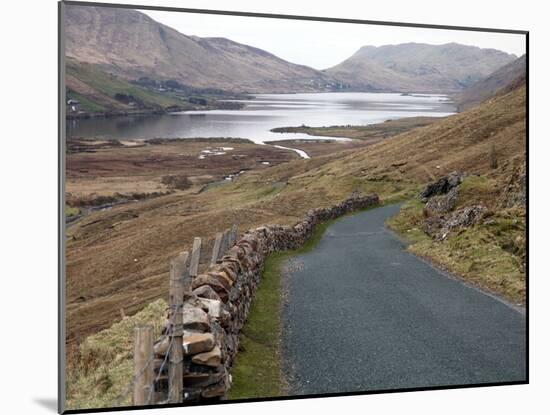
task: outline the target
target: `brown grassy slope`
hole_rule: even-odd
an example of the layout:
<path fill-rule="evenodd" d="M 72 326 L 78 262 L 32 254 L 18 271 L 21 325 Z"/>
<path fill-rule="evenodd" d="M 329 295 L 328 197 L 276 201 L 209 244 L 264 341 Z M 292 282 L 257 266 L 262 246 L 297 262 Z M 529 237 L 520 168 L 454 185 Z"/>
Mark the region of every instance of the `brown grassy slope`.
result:
<path fill-rule="evenodd" d="M 525 82 L 526 76 L 526 55 L 522 55 L 521 57 L 511 62 L 500 68 L 485 78 L 480 80 L 466 89 L 457 94 L 455 101 L 460 111 L 471 108 L 479 104 L 485 100 L 498 94 L 506 93 L 514 89 L 520 84 Z"/>
<path fill-rule="evenodd" d="M 377 192 L 385 199 L 416 196 L 420 185 L 453 170 L 465 170 L 471 173 L 496 174 L 490 167 L 490 147 L 494 146 L 505 175 L 505 160 L 524 159 L 525 143 L 525 88 L 522 87 L 471 110 L 445 119 L 438 123 L 391 138 L 361 151 L 350 151 L 307 160 L 296 160 L 260 172 L 242 176 L 237 181 L 200 194 L 192 194 L 196 189 L 95 213 L 71 228 L 67 248 L 68 337 L 70 342 L 109 326 L 118 319 L 121 306 L 131 315 L 153 300 L 167 295 L 169 259 L 183 249 L 189 249 L 194 236 L 212 237 L 215 233 L 237 222 L 242 230 L 265 223 L 293 223 L 311 207 L 330 205 L 348 196 L 351 191 Z"/>
<path fill-rule="evenodd" d="M 440 123 L 394 137 L 370 148 L 363 153 L 351 155 L 339 162 L 352 168 L 356 164 L 366 171 L 365 176 L 375 175 L 399 179 L 411 179 L 420 183 L 428 181 L 454 170 L 464 170 L 470 173 L 487 173 L 491 170 L 489 156 L 493 144 L 499 160 L 508 160 L 515 157 L 524 157 L 526 139 L 525 132 L 526 125 L 525 112 L 525 87 L 523 86 L 503 96 L 489 100 L 481 106 L 474 108 L 469 111 L 447 118 Z M 392 168 L 392 165 L 399 165 L 399 168 Z"/>

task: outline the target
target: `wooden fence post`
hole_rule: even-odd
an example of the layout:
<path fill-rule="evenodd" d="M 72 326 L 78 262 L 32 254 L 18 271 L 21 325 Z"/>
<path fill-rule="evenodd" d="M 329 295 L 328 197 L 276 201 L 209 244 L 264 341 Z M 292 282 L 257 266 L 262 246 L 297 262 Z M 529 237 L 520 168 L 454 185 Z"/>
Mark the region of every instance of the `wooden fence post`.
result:
<path fill-rule="evenodd" d="M 154 381 L 153 354 L 153 328 L 150 326 L 145 326 L 141 327 L 136 327 L 135 331 L 134 354 L 134 382 L 133 405 L 144 405 L 151 404 L 148 399 L 155 394 L 152 391 Z"/>
<path fill-rule="evenodd" d="M 198 274 L 198 270 L 200 259 L 201 250 L 202 242 L 200 237 L 195 237 L 194 240 L 191 257 L 189 270 L 189 274 L 191 278 L 195 278 Z"/>
<path fill-rule="evenodd" d="M 238 228 L 236 224 L 234 224 L 231 229 L 231 242 L 229 247 L 231 248 L 232 247 L 237 243 L 238 233 Z"/>
<path fill-rule="evenodd" d="M 188 252 L 182 252 L 179 256 L 172 260 L 170 266 L 170 289 L 169 296 L 172 326 L 170 332 L 170 336 L 169 365 L 168 369 L 169 375 L 169 382 L 168 401 L 171 403 L 182 403 L 183 379 L 183 310 L 184 293 L 190 289 L 188 267 L 187 269 Z"/>
<path fill-rule="evenodd" d="M 211 265 L 214 265 L 218 260 L 220 254 L 221 244 L 222 246 L 223 233 L 220 232 L 216 234 L 216 235 L 212 252 Z"/>
<path fill-rule="evenodd" d="M 223 233 L 223 236 L 218 258 L 219 261 L 225 254 L 228 249 L 230 242 L 231 233 L 230 229 L 226 229 Z"/>

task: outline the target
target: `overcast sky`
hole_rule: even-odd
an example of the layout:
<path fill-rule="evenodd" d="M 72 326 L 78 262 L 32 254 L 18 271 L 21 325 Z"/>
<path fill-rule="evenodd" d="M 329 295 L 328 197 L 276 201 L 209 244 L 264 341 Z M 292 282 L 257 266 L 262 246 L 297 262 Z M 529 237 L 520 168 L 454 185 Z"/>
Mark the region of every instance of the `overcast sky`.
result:
<path fill-rule="evenodd" d="M 341 62 L 357 51 L 361 46 L 368 45 L 376 46 L 412 42 L 438 44 L 453 42 L 485 48 L 495 48 L 519 56 L 525 53 L 525 35 L 412 28 L 357 24 L 301 21 L 280 19 L 210 15 L 179 12 L 143 11 L 155 20 L 173 28 L 184 34 L 205 37 L 223 37 L 268 51 L 290 62 L 307 65 L 317 69 L 325 69 Z"/>

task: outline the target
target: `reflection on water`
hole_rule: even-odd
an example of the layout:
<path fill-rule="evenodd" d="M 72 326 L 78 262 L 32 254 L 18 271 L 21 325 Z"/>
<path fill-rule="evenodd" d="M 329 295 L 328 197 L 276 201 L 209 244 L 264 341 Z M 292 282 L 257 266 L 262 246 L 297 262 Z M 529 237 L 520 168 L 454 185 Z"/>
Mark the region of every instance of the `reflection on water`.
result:
<path fill-rule="evenodd" d="M 160 115 L 135 116 L 104 119 L 67 120 L 67 136 L 123 139 L 138 138 L 171 138 L 216 137 L 248 138 L 258 143 L 270 140 L 295 139 L 300 138 L 310 139 L 315 137 L 303 134 L 271 133 L 270 129 L 277 127 L 306 125 L 311 126 L 352 125 L 365 125 L 403 117 L 422 116 L 446 116 L 455 112 L 455 106 L 443 95 L 416 94 L 406 95 L 390 93 L 309 93 L 305 94 L 264 94 L 256 95 L 253 101 L 236 101 L 247 104 L 243 110 L 192 111 Z"/>

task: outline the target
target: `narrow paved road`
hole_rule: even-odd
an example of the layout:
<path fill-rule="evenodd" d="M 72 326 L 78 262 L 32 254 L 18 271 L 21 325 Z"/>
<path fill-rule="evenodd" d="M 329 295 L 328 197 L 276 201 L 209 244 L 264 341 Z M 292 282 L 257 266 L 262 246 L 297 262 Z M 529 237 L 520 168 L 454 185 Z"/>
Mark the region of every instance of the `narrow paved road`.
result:
<path fill-rule="evenodd" d="M 395 235 L 384 227 L 385 220 L 399 211 L 399 205 L 391 205 L 344 218 L 330 226 L 316 249 L 291 261 L 285 280 L 288 299 L 283 311 L 284 332 L 283 349 L 286 373 L 290 374 L 290 393 L 294 395 L 485 383 L 525 380 L 525 316 L 521 311 L 442 273 L 404 250 L 404 245 Z"/>

